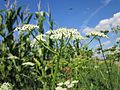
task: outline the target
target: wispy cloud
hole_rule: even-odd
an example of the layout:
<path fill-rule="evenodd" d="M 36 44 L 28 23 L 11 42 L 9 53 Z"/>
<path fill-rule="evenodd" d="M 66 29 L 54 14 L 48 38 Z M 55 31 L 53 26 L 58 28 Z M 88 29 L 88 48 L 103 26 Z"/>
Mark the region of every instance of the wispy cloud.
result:
<path fill-rule="evenodd" d="M 104 0 L 103 4 L 104 2 L 104 5 L 108 5 L 111 1 L 112 0 Z"/>
<path fill-rule="evenodd" d="M 95 11 L 91 13 L 89 17 L 85 20 L 84 19 L 82 26 L 81 24 L 81 29 L 82 29 L 86 27 L 87 27 L 87 25 L 92 18 L 102 9 L 108 5 L 111 1 L 112 0 L 104 0 L 102 5 L 99 6 Z"/>

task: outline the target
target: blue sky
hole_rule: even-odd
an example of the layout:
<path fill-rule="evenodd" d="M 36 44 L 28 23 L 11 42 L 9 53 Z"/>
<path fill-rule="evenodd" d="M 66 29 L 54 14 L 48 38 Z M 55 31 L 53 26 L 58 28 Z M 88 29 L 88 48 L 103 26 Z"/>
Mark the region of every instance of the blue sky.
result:
<path fill-rule="evenodd" d="M 51 9 L 52 15 L 54 21 L 58 27 L 68 27 L 77 28 L 82 34 L 82 30 L 87 27 L 93 27 L 93 28 L 97 25 L 98 25 L 101 20 L 106 19 L 113 17 L 114 14 L 120 12 L 120 0 L 41 0 L 41 10 L 46 11 L 47 11 L 48 5 L 48 3 Z M 37 5 L 39 0 L 17 0 L 17 4 L 18 6 L 23 5 L 24 7 L 28 7 L 31 12 L 33 12 L 37 11 Z M 0 9 L 5 8 L 4 3 L 5 3 L 4 0 L 1 0 L 0 3 Z M 115 40 L 111 38 L 110 40 L 113 41 Z M 12 4 L 12 2 L 15 0 L 10 0 Z M 103 42 L 107 41 L 109 40 L 103 40 Z M 117 37 L 119 36 L 114 36 Z"/>
<path fill-rule="evenodd" d="M 41 10 L 43 10 L 47 11 L 48 4 L 50 5 L 52 13 L 54 20 L 58 26 L 65 27 L 74 27 L 79 29 L 84 26 L 95 26 L 99 21 L 103 19 L 112 17 L 112 15 L 120 11 L 120 0 L 41 0 Z M 20 5 L 24 5 L 26 7 L 28 6 L 31 12 L 35 12 L 37 9 L 37 5 L 39 0 L 17 0 L 17 4 Z M 0 9 L 4 7 L 4 0 L 1 0 L 0 5 Z M 12 3 L 15 0 L 11 0 Z M 72 11 L 71 9 L 72 7 Z M 108 5 L 105 5 L 106 4 Z M 83 25 L 84 24 L 86 25 Z"/>

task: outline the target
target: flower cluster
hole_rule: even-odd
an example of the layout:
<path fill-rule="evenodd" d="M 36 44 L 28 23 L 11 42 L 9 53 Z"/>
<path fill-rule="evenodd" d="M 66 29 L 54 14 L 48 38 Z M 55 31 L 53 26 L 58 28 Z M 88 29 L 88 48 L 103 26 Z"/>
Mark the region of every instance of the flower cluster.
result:
<path fill-rule="evenodd" d="M 108 36 L 101 32 L 97 31 L 91 31 L 86 34 L 89 36 L 96 36 L 108 38 Z"/>
<path fill-rule="evenodd" d="M 36 28 L 40 28 L 36 25 L 30 24 L 26 24 L 16 27 L 15 31 L 16 30 L 21 31 L 31 31 L 35 29 Z"/>
<path fill-rule="evenodd" d="M 118 46 L 118 49 L 117 47 L 115 51 L 109 51 L 108 53 L 113 55 L 120 54 L 120 48 Z"/>
<path fill-rule="evenodd" d="M 64 82 L 62 82 L 57 84 L 56 90 L 66 90 L 75 86 L 73 85 L 76 84 L 80 81 L 75 80 L 73 81 L 68 80 Z M 63 85 L 64 87 L 65 88 L 62 87 Z"/>
<path fill-rule="evenodd" d="M 5 82 L 5 84 L 4 82 L 0 88 L 0 90 L 12 90 L 12 85 L 9 84 L 11 83 Z"/>
<path fill-rule="evenodd" d="M 54 40 L 58 40 L 59 38 L 59 40 L 63 38 L 70 38 L 74 40 L 78 39 L 79 40 L 84 39 L 81 35 L 77 30 L 78 29 L 70 28 L 72 29 L 64 28 L 60 28 L 53 31 L 49 31 L 45 33 L 51 36 L 49 37 Z"/>

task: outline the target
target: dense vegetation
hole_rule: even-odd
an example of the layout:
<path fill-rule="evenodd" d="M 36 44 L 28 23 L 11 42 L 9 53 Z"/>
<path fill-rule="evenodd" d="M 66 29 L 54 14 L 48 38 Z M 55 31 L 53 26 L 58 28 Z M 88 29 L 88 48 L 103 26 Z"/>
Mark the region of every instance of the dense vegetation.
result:
<path fill-rule="evenodd" d="M 33 13 L 28 12 L 27 9 L 23 10 L 21 6 L 16 8 L 16 4 L 12 4 L 11 7 L 4 10 L 0 10 L 0 86 L 1 86 L 0 90 L 57 90 L 119 90 L 120 86 L 119 84 L 120 82 L 120 54 L 119 50 L 120 46 L 120 41 L 116 42 L 116 45 L 110 48 L 103 50 L 101 39 L 110 37 L 108 35 L 109 31 L 103 30 L 105 31 L 97 32 L 98 31 L 88 33 L 84 38 L 76 29 L 72 28 L 59 28 L 54 31 L 54 22 L 51 16 L 50 8 L 49 7 L 48 12 L 40 11 Z M 88 47 L 90 43 L 98 40 L 99 46 L 96 51 Z M 44 22 L 48 22 L 49 29 L 45 34 L 44 29 Z M 30 24 L 30 21 L 33 19 L 37 21 L 36 25 Z M 103 55 L 99 58 L 94 56 L 94 52 L 96 52 L 100 55 Z M 112 29 L 119 33 L 119 27 Z M 88 43 L 85 42 L 87 39 Z"/>

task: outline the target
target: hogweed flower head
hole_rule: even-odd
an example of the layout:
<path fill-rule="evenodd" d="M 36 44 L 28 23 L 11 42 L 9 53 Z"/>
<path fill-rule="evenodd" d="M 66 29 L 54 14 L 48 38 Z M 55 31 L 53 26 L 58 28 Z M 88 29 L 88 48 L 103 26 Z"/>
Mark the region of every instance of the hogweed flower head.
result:
<path fill-rule="evenodd" d="M 91 31 L 86 34 L 89 36 L 95 36 L 108 38 L 108 36 L 101 32 L 97 31 Z"/>
<path fill-rule="evenodd" d="M 61 82 L 56 85 L 61 86 L 65 83 Z"/>
<path fill-rule="evenodd" d="M 11 84 L 7 82 L 6 82 L 2 84 L 0 88 L 0 90 L 12 90 L 12 88 L 13 88 Z"/>
<path fill-rule="evenodd" d="M 64 83 L 66 86 L 70 84 L 70 80 L 65 81 Z"/>
<path fill-rule="evenodd" d="M 78 80 L 73 80 L 73 81 L 68 80 L 64 82 L 61 82 L 57 84 L 58 85 L 58 87 L 56 87 L 57 88 L 56 90 L 64 90 L 64 89 L 66 90 L 70 88 L 74 87 L 75 84 L 77 84 L 79 81 Z M 64 86 L 65 88 L 63 88 Z M 68 88 L 66 89 L 66 88 Z"/>
<path fill-rule="evenodd" d="M 16 27 L 15 31 L 23 31 L 23 32 L 27 31 L 31 31 L 35 29 L 36 28 L 40 28 L 36 25 L 30 24 L 26 24 Z"/>
<path fill-rule="evenodd" d="M 67 88 L 59 87 L 59 86 L 54 89 L 56 90 L 67 90 Z"/>
<path fill-rule="evenodd" d="M 67 85 L 67 88 L 71 88 L 75 86 L 74 85 L 73 83 L 69 83 L 71 84 Z"/>
<path fill-rule="evenodd" d="M 77 31 L 77 29 L 71 28 L 60 28 L 58 29 L 57 29 L 53 31 L 49 30 L 51 31 L 46 32 L 46 34 L 50 35 L 50 38 L 54 40 L 59 40 L 63 38 L 63 39 L 66 38 L 70 38 L 74 40 L 79 39 L 80 40 L 81 39 L 85 39 L 81 36 L 80 32 Z"/>

